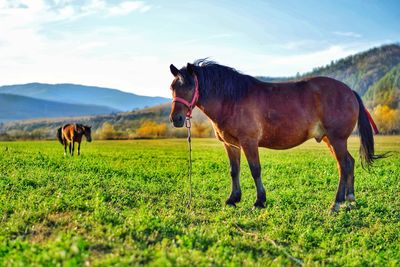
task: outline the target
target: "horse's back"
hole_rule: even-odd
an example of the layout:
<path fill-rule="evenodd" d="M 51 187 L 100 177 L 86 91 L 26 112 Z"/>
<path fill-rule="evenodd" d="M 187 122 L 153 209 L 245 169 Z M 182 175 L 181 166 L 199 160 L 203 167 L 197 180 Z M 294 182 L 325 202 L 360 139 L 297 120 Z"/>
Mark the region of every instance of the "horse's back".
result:
<path fill-rule="evenodd" d="M 317 117 L 328 126 L 331 121 L 340 119 L 341 120 L 349 119 L 354 112 L 358 117 L 358 103 L 353 91 L 344 83 L 329 77 L 318 76 L 316 77 L 310 77 L 299 81 L 284 83 L 276 83 L 275 94 L 271 98 L 270 104 L 277 103 L 279 106 L 279 101 L 284 103 L 283 106 L 287 109 L 294 107 L 299 108 L 308 113 Z M 295 110 L 293 110 L 291 115 L 296 116 Z M 303 115 L 301 111 L 299 115 Z M 276 96 L 281 95 L 279 98 Z"/>

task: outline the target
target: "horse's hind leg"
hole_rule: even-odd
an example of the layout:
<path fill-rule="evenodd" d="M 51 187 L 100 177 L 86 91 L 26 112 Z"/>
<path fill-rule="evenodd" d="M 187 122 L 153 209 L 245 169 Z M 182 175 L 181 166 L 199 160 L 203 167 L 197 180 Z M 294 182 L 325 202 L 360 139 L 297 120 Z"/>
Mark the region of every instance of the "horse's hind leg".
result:
<path fill-rule="evenodd" d="M 232 189 L 231 193 L 229 197 L 225 202 L 227 205 L 236 206 L 235 203 L 236 203 L 240 202 L 241 198 L 240 177 L 240 155 L 241 151 L 240 148 L 232 146 L 228 144 L 224 144 L 227 153 L 229 158 L 230 164 L 230 173 L 232 180 Z"/>
<path fill-rule="evenodd" d="M 355 163 L 354 159 L 349 152 L 347 152 L 347 156 L 348 164 L 350 165 L 349 170 L 348 177 L 347 175 L 346 194 L 346 200 L 351 201 L 355 201 L 354 190 L 354 163 Z"/>
<path fill-rule="evenodd" d="M 81 143 L 79 141 L 78 143 L 78 157 L 80 154 L 80 147 Z"/>
<path fill-rule="evenodd" d="M 69 145 L 69 149 L 70 155 L 74 155 L 72 153 L 72 142 L 70 142 Z"/>
<path fill-rule="evenodd" d="M 266 199 L 266 195 L 264 187 L 262 183 L 261 176 L 261 169 L 259 157 L 258 147 L 258 143 L 253 141 L 254 142 L 248 142 L 241 144 L 247 159 L 256 187 L 257 191 L 257 197 L 256 201 L 254 205 L 255 208 L 264 208 L 265 206 Z"/>
<path fill-rule="evenodd" d="M 67 154 L 67 141 L 65 140 L 63 140 L 64 148 L 64 156 L 68 155 Z"/>
<path fill-rule="evenodd" d="M 335 200 L 331 208 L 331 211 L 338 211 L 340 207 L 340 203 L 344 202 L 345 200 L 346 189 L 348 178 L 351 173 L 352 166 L 350 158 L 348 157 L 347 144 L 347 139 L 330 139 L 331 146 L 332 146 L 335 157 L 337 161 L 339 173 L 339 182 Z"/>
<path fill-rule="evenodd" d="M 72 152 L 71 154 L 73 157 L 75 145 L 73 144 L 76 142 L 72 141 L 71 144 L 72 142 Z"/>

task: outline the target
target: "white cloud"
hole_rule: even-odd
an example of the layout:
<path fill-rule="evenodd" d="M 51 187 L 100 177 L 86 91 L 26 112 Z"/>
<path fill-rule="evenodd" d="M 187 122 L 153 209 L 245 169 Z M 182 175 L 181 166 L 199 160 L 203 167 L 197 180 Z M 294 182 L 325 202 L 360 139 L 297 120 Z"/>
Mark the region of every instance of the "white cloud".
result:
<path fill-rule="evenodd" d="M 50 2 L 43 0 L 24 0 L 8 2 L 0 0 L 0 22 L 6 19 L 9 21 L 13 20 L 12 24 L 1 24 L 2 26 L 9 27 L 18 22 L 18 25 L 32 26 L 32 24 L 37 25 L 46 22 L 66 20 L 72 20 L 86 16 L 97 14 L 97 15 L 110 16 L 124 16 L 136 11 L 143 13 L 150 10 L 151 6 L 142 1 L 123 1 L 119 3 L 112 2 L 108 2 L 104 0 L 73 1 L 69 0 L 55 0 Z"/>
<path fill-rule="evenodd" d="M 286 69 L 284 72 L 285 75 L 292 75 L 298 72 L 302 73 L 303 72 L 310 71 L 312 68 L 328 64 L 330 61 L 342 58 L 355 53 L 357 50 L 350 48 L 345 47 L 338 45 L 334 45 L 322 50 L 304 54 L 289 56 L 273 56 L 268 58 L 268 63 L 276 67 L 281 70 Z"/>
<path fill-rule="evenodd" d="M 149 9 L 150 11 L 151 6 L 145 4 L 144 2 L 140 1 L 124 1 L 119 4 L 114 6 L 110 8 L 108 14 L 111 16 L 122 16 L 127 15 L 134 11 L 138 10 L 143 13 L 148 11 Z"/>
<path fill-rule="evenodd" d="M 294 76 L 297 72 L 302 73 L 310 71 L 315 67 L 322 66 L 329 64 L 332 60 L 336 60 L 353 54 L 361 51 L 368 47 L 364 45 L 352 46 L 333 45 L 321 50 L 313 52 L 293 55 L 253 55 L 252 57 L 253 67 L 249 66 L 248 69 L 253 75 L 276 76 Z"/>
<path fill-rule="evenodd" d="M 145 13 L 149 11 L 152 7 L 153 6 L 147 5 L 143 6 L 141 9 L 140 7 L 140 12 L 143 13 Z"/>
<path fill-rule="evenodd" d="M 357 38 L 361 38 L 362 36 L 361 34 L 349 31 L 348 32 L 336 31 L 332 33 L 336 34 L 335 35 L 347 37 Z"/>
<path fill-rule="evenodd" d="M 288 50 L 292 50 L 303 49 L 308 47 L 316 43 L 312 40 L 297 40 L 295 41 L 291 41 L 277 45 L 280 47 Z"/>
<path fill-rule="evenodd" d="M 75 48 L 82 51 L 94 50 L 92 49 L 94 49 L 107 46 L 107 42 L 101 41 L 96 41 L 90 42 L 91 41 L 80 44 Z"/>

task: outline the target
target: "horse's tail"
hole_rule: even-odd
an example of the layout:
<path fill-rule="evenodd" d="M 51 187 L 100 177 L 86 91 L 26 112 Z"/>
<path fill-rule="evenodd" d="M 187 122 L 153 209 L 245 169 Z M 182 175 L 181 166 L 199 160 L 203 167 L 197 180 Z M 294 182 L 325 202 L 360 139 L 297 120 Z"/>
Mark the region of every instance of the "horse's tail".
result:
<path fill-rule="evenodd" d="M 57 133 L 57 137 L 58 141 L 62 144 L 65 144 L 63 143 L 62 134 L 62 127 L 60 127 L 59 129 L 58 127 Z"/>
<path fill-rule="evenodd" d="M 386 154 L 379 155 L 375 154 L 374 147 L 374 139 L 372 129 L 373 127 L 375 134 L 378 134 L 379 132 L 376 125 L 367 109 L 365 107 L 360 96 L 354 90 L 353 92 L 356 97 L 359 104 L 358 130 L 361 142 L 359 152 L 360 157 L 363 168 L 369 168 L 373 163 L 376 159 L 385 158 Z"/>

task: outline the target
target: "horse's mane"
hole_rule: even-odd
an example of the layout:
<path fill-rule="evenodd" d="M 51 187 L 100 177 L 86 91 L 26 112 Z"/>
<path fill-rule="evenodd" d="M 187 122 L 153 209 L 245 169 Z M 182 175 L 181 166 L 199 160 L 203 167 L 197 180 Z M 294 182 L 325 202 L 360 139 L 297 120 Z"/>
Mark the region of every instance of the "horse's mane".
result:
<path fill-rule="evenodd" d="M 233 68 L 217 64 L 216 62 L 205 59 L 199 59 L 194 62 L 194 70 L 199 81 L 200 99 L 207 99 L 211 97 L 236 101 L 241 99 L 248 94 L 250 87 L 259 81 L 255 78 L 251 76 L 242 74 Z"/>

